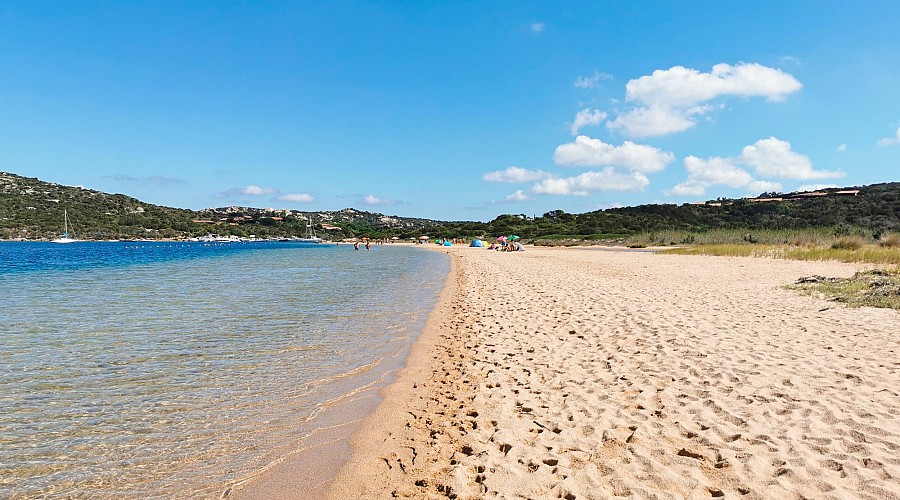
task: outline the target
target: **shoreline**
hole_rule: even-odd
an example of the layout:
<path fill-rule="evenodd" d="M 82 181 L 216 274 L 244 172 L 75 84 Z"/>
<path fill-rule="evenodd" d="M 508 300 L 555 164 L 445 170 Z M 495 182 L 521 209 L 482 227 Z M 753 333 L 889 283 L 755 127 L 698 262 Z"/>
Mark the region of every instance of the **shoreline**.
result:
<path fill-rule="evenodd" d="M 458 306 L 460 290 L 465 286 L 461 281 L 459 255 L 447 251 L 451 259 L 449 272 L 444 287 L 434 308 L 429 315 L 422 333 L 413 345 L 407 358 L 406 365 L 397 375 L 392 384 L 381 390 L 382 400 L 377 409 L 366 418 L 351 439 L 353 453 L 337 473 L 325 498 L 336 500 L 355 498 L 389 498 L 396 495 L 402 497 L 415 494 L 415 485 L 409 478 L 416 465 L 417 458 L 428 467 L 441 467 L 442 462 L 450 459 L 445 447 L 430 450 L 417 445 L 416 439 L 424 433 L 430 433 L 434 428 L 445 424 L 419 419 L 418 414 L 437 414 L 440 401 L 434 397 L 441 386 L 447 386 L 453 378 L 446 357 L 435 366 L 435 353 L 442 352 L 446 356 L 462 347 L 461 342 L 448 327 Z M 442 247 L 424 247 L 428 250 L 443 251 Z M 434 471 L 423 470 L 419 474 L 433 475 Z M 447 445 L 455 441 L 448 435 Z M 405 432 L 414 426 L 414 433 Z"/>
<path fill-rule="evenodd" d="M 434 307 L 429 311 L 420 334 L 411 344 L 388 359 L 382 360 L 382 376 L 352 394 L 345 395 L 316 414 L 317 424 L 310 434 L 303 439 L 299 448 L 279 448 L 267 451 L 268 456 L 279 457 L 271 462 L 269 466 L 237 481 L 228 484 L 220 493 L 219 497 L 240 500 L 264 499 L 317 500 L 327 496 L 339 473 L 355 455 L 355 439 L 380 410 L 385 406 L 386 396 L 398 384 L 429 332 L 434 320 L 435 313 L 453 285 L 457 258 L 450 256 L 449 270 Z M 440 250 L 440 248 L 422 247 L 427 250 Z"/>
<path fill-rule="evenodd" d="M 353 437 L 353 454 L 332 483 L 327 499 L 456 497 L 597 498 L 628 494 L 642 499 L 659 495 L 751 498 L 822 497 L 900 498 L 900 488 L 892 478 L 900 477 L 900 411 L 898 342 L 890 332 L 900 331 L 900 314 L 892 310 L 866 308 L 859 311 L 782 289 L 802 275 L 848 276 L 863 266 L 843 263 L 724 257 L 659 255 L 646 252 L 593 252 L 529 247 L 525 253 L 496 253 L 459 248 L 441 249 L 454 256 L 448 283 L 398 378 L 383 391 L 384 400 Z"/>

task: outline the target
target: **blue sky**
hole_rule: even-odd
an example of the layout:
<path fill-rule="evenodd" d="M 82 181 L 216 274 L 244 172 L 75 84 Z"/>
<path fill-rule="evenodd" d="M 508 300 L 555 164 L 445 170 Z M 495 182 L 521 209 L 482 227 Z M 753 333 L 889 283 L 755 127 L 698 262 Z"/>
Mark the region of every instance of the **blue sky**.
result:
<path fill-rule="evenodd" d="M 0 170 L 56 182 L 127 194 L 152 203 L 195 209 L 231 204 L 305 210 L 357 209 L 449 220 L 489 220 L 502 213 L 540 214 L 555 209 L 577 212 L 644 203 L 677 203 L 831 185 L 846 186 L 900 180 L 900 38 L 897 34 L 900 2 L 652 2 L 630 1 L 590 2 L 145 2 L 7 1 L 0 4 Z"/>

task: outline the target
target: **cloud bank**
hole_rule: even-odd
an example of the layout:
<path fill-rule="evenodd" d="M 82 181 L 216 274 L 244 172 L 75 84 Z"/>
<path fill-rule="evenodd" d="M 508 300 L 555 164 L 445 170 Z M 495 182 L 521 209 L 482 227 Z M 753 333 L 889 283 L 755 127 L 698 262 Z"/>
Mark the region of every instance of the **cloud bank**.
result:
<path fill-rule="evenodd" d="M 734 157 L 712 157 L 704 159 L 694 156 L 688 156 L 683 160 L 688 176 L 687 180 L 675 186 L 664 194 L 680 196 L 703 196 L 707 188 L 716 185 L 745 189 L 750 195 L 768 191 L 779 191 L 783 188 L 780 183 L 770 180 L 756 179 L 747 169 L 752 168 L 758 176 L 777 179 L 808 180 L 843 177 L 844 173 L 837 171 L 814 170 L 810 159 L 806 156 L 792 151 L 790 142 L 770 137 L 744 147 L 740 156 Z"/>
<path fill-rule="evenodd" d="M 604 125 L 607 129 L 634 138 L 661 136 L 690 129 L 712 112 L 725 107 L 723 100 L 728 97 L 749 98 L 760 97 L 773 102 L 782 101 L 804 87 L 797 79 L 782 70 L 757 64 L 740 62 L 734 65 L 724 63 L 715 65 L 707 72 L 681 66 L 658 70 L 627 82 L 625 86 L 625 100 L 620 108 L 607 111 L 586 107 L 577 112 L 568 127 L 575 139 L 556 148 L 553 157 L 554 164 L 563 167 L 592 167 L 596 169 L 570 176 L 539 170 L 530 170 L 514 166 L 482 175 L 484 182 L 533 183 L 529 192 L 519 190 L 507 196 L 505 201 L 526 201 L 530 194 L 544 194 L 582 196 L 603 191 L 641 191 L 650 184 L 649 175 L 663 171 L 676 159 L 673 154 L 655 147 L 626 140 L 617 146 L 579 133 L 584 127 Z M 745 189 L 749 192 L 775 191 L 782 189 L 778 179 L 813 180 L 841 177 L 844 173 L 814 169 L 809 158 L 792 150 L 789 142 L 769 136 L 743 148 L 739 156 L 702 158 L 690 155 L 683 159 L 688 178 L 665 193 L 669 195 L 703 195 L 708 187 L 718 185 Z M 595 71 L 592 76 L 578 76 L 573 84 L 577 88 L 592 89 L 611 76 Z M 879 142 L 891 143 L 900 142 L 900 129 L 897 140 L 890 138 Z"/>

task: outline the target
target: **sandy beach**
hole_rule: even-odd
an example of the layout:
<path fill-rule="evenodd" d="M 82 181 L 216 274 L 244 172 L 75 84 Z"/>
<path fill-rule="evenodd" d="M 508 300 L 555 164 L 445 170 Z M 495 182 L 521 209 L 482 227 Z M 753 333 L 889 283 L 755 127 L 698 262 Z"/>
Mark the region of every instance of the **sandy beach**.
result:
<path fill-rule="evenodd" d="M 384 401 L 353 437 L 354 456 L 339 472 L 329 498 L 706 498 L 900 498 L 900 359 L 898 355 L 899 313 L 891 309 L 853 309 L 781 288 L 806 275 L 849 276 L 858 268 L 848 264 L 761 259 L 660 255 L 648 252 L 594 249 L 534 249 L 515 254 L 453 247 L 455 263 L 443 295 L 398 379 L 384 391 Z"/>

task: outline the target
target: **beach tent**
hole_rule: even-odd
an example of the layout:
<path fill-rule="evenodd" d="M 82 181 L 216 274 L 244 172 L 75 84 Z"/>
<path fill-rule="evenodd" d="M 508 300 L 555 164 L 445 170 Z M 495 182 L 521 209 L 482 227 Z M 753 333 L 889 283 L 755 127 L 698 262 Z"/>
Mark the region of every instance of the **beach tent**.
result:
<path fill-rule="evenodd" d="M 475 238 L 477 239 L 473 239 L 469 246 L 472 247 L 484 247 L 484 243 L 479 239 Z"/>
<path fill-rule="evenodd" d="M 452 244 L 450 240 L 448 239 L 443 242 L 443 246 L 452 246 Z"/>

